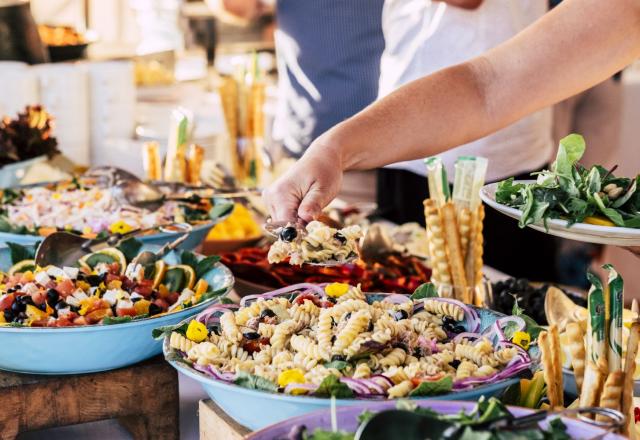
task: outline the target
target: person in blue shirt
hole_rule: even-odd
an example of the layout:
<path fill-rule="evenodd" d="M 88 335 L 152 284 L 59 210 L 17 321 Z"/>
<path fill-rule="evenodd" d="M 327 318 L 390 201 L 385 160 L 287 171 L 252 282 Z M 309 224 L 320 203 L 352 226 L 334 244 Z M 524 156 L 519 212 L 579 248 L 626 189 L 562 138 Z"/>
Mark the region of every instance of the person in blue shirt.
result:
<path fill-rule="evenodd" d="M 207 0 L 213 10 L 222 10 L 245 19 L 254 19 L 275 5 L 276 20 L 275 43 L 279 77 L 278 86 L 278 105 L 273 130 L 274 138 L 281 141 L 289 156 L 297 158 L 304 153 L 313 140 L 332 127 L 360 111 L 376 99 L 380 72 L 380 59 L 384 46 L 381 20 L 384 0 L 277 0 L 272 6 L 261 0 Z"/>

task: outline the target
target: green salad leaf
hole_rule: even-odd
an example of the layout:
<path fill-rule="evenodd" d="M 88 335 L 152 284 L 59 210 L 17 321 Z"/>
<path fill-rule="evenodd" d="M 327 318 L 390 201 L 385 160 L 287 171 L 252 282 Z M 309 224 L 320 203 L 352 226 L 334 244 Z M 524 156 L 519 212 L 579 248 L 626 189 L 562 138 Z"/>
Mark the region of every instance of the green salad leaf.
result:
<path fill-rule="evenodd" d="M 181 335 L 186 336 L 186 333 L 189 323 L 187 320 L 186 322 L 180 323 L 173 325 L 163 326 L 156 328 L 152 330 L 152 337 L 157 340 L 162 339 L 167 336 L 169 336 L 174 331 L 181 334 Z"/>
<path fill-rule="evenodd" d="M 341 382 L 337 376 L 333 375 L 329 375 L 324 379 L 314 393 L 315 396 L 320 397 L 329 397 L 333 396 L 337 398 L 352 398 L 354 395 L 353 391 L 345 384 Z"/>
<path fill-rule="evenodd" d="M 122 252 L 125 257 L 127 262 L 131 262 L 139 253 L 143 243 L 134 237 L 130 237 L 119 242 L 116 248 Z"/>
<path fill-rule="evenodd" d="M 278 388 L 276 384 L 269 380 L 265 378 L 242 371 L 239 371 L 236 376 L 234 383 L 239 386 L 250 389 L 254 389 L 272 392 L 277 392 Z"/>
<path fill-rule="evenodd" d="M 439 296 L 435 285 L 431 283 L 424 283 L 417 287 L 413 293 L 410 298 L 414 301 L 427 298 L 437 297 Z"/>
<path fill-rule="evenodd" d="M 224 217 L 228 215 L 233 211 L 234 207 L 234 203 L 217 203 L 209 210 L 208 215 L 211 220 L 215 220 L 219 218 Z"/>
<path fill-rule="evenodd" d="M 415 388 L 410 392 L 410 396 L 413 397 L 431 396 L 436 395 L 449 393 L 452 390 L 453 382 L 452 378 L 449 376 L 445 376 L 439 380 L 433 381 L 423 381 Z"/>
<path fill-rule="evenodd" d="M 339 371 L 346 369 L 349 365 L 349 363 L 345 361 L 337 360 L 333 360 L 335 361 L 328 362 L 324 364 L 324 367 L 328 369 L 331 368 L 335 369 Z"/>
<path fill-rule="evenodd" d="M 7 242 L 10 252 L 10 257 L 13 264 L 15 264 L 25 260 L 31 260 L 35 258 L 36 248 L 37 250 L 37 245 L 28 247 L 20 244 L 11 242 Z"/>

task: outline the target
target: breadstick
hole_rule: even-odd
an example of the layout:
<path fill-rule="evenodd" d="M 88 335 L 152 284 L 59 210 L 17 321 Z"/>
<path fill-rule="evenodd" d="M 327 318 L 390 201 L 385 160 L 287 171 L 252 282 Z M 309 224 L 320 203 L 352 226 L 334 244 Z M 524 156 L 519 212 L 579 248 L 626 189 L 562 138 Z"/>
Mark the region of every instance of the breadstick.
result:
<path fill-rule="evenodd" d="M 429 245 L 431 260 L 431 267 L 435 274 L 434 281 L 438 284 L 452 285 L 452 281 L 450 273 L 450 269 L 446 251 L 445 236 L 440 213 L 433 199 L 427 199 L 424 203 L 426 220 L 429 232 Z"/>
<path fill-rule="evenodd" d="M 607 408 L 620 411 L 621 407 L 621 401 L 624 382 L 624 374 L 621 370 L 610 372 L 604 384 L 602 395 L 600 396 L 599 407 Z M 596 421 L 607 421 L 608 419 L 606 416 L 596 415 Z"/>
<path fill-rule="evenodd" d="M 466 303 L 470 302 L 467 286 L 463 259 L 462 259 L 460 239 L 458 232 L 455 208 L 453 202 L 448 202 L 441 207 L 442 222 L 444 230 L 445 243 L 453 284 L 456 290 L 460 292 L 460 297 L 458 299 Z"/>
<path fill-rule="evenodd" d="M 601 368 L 592 361 L 589 360 L 586 367 L 584 379 L 580 397 L 580 406 L 583 407 L 597 406 L 599 402 L 599 396 L 602 388 L 602 384 L 605 378 L 605 374 L 603 374 Z"/>
<path fill-rule="evenodd" d="M 200 182 L 201 169 L 204 156 L 204 148 L 196 144 L 192 144 L 189 149 L 188 156 L 187 166 L 188 174 L 188 182 L 192 184 L 199 184 Z"/>
<path fill-rule="evenodd" d="M 162 167 L 159 149 L 159 144 L 155 141 L 150 142 L 145 142 L 143 146 L 143 167 L 146 172 L 147 180 L 162 180 Z"/>
<path fill-rule="evenodd" d="M 566 325 L 566 330 L 569 340 L 569 350 L 571 354 L 571 361 L 577 388 L 578 396 L 581 392 L 585 370 L 585 361 L 586 355 L 584 341 L 585 331 L 579 323 L 570 323 Z"/>
<path fill-rule="evenodd" d="M 551 353 L 553 368 L 554 382 L 557 384 L 556 389 L 556 397 L 557 407 L 564 407 L 563 381 L 561 363 L 561 349 L 557 325 L 551 325 L 549 331 L 549 344 Z"/>
<path fill-rule="evenodd" d="M 464 261 L 469 251 L 470 244 L 474 231 L 474 226 L 472 216 L 470 209 L 465 207 L 458 210 L 458 228 L 460 239 L 461 249 L 461 253 Z"/>
<path fill-rule="evenodd" d="M 559 406 L 557 384 L 555 379 L 556 377 L 553 362 L 553 356 L 551 350 L 551 345 L 549 339 L 550 337 L 548 331 L 541 331 L 538 337 L 538 346 L 540 350 L 543 369 L 544 380 L 547 387 L 547 395 L 550 407 L 553 409 Z"/>
<path fill-rule="evenodd" d="M 636 367 L 636 361 L 638 350 L 638 344 L 640 337 L 640 322 L 636 321 L 631 326 L 627 343 L 627 348 L 625 357 L 624 372 L 624 383 L 622 395 L 622 413 L 629 418 L 628 422 L 621 432 L 625 435 L 631 436 L 632 428 L 635 434 L 634 418 L 632 413 L 633 405 L 634 375 Z"/>
<path fill-rule="evenodd" d="M 475 229 L 474 240 L 472 244 L 474 249 L 473 259 L 474 265 L 473 269 L 475 277 L 475 281 L 474 285 L 478 285 L 482 282 L 483 276 L 483 248 L 484 244 L 483 229 L 483 225 L 485 214 L 484 205 L 479 204 L 475 222 Z"/>

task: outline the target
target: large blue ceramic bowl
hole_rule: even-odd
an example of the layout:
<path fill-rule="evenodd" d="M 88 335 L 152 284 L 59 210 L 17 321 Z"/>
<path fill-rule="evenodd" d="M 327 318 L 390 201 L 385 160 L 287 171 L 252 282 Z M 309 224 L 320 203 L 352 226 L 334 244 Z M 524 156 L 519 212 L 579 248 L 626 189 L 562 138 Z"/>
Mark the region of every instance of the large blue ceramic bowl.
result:
<path fill-rule="evenodd" d="M 223 217 L 203 224 L 194 225 L 188 237 L 178 248 L 188 250 L 193 250 L 203 242 L 209 232 L 215 225 L 227 217 Z M 11 242 L 23 245 L 34 245 L 43 240 L 43 236 L 0 232 L 0 244 L 7 242 Z M 146 244 L 160 246 L 172 241 L 178 236 L 172 233 L 159 232 L 153 234 L 137 236 L 136 239 Z"/>
<path fill-rule="evenodd" d="M 233 286 L 234 280 L 233 276 L 227 267 L 219 263 L 207 273 L 203 277 L 214 290 L 223 289 L 224 293 L 217 297 L 178 312 L 121 324 L 57 328 L 37 328 L 27 327 L 17 328 L 0 326 L 0 369 L 24 373 L 47 374 L 71 374 L 104 371 L 122 367 L 136 363 L 161 353 L 162 344 L 151 337 L 152 330 L 160 326 L 173 325 L 198 313 L 227 295 Z M 8 248 L 0 248 L 0 270 L 7 270 L 11 264 Z M 181 251 L 174 251 L 162 258 L 169 264 L 178 264 Z M 157 251 L 159 246 L 145 244 L 141 250 Z"/>
<path fill-rule="evenodd" d="M 315 411 L 329 408 L 331 404 L 331 399 L 305 396 L 298 396 L 254 390 L 216 380 L 209 376 L 199 372 L 183 363 L 166 358 L 179 371 L 200 383 L 210 398 L 230 416 L 242 425 L 252 430 L 257 430 L 292 417 L 299 416 Z M 519 378 L 513 378 L 467 390 L 432 397 L 410 398 L 417 401 L 432 400 L 454 400 L 475 401 L 483 395 L 488 397 L 499 394 L 509 386 L 518 382 Z M 504 315 L 485 309 L 476 309 L 481 320 L 481 331 L 492 325 L 496 320 Z M 336 405 L 341 406 L 359 405 L 372 400 L 354 399 L 336 399 Z M 169 337 L 164 340 L 163 348 L 165 357 L 169 354 Z"/>

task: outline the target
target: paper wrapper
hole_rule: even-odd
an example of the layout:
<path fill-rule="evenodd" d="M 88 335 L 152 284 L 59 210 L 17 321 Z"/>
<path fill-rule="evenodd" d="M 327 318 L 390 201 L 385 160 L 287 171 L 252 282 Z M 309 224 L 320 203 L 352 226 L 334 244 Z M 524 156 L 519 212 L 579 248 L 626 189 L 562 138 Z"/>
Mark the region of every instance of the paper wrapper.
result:
<path fill-rule="evenodd" d="M 204 158 L 204 148 L 196 144 L 192 144 L 189 148 L 187 160 L 187 168 L 188 182 L 196 185 L 200 184 L 201 180 L 201 169 Z"/>
<path fill-rule="evenodd" d="M 146 142 L 143 146 L 143 165 L 147 180 L 162 180 L 162 165 L 158 142 L 152 141 L 154 142 Z"/>

